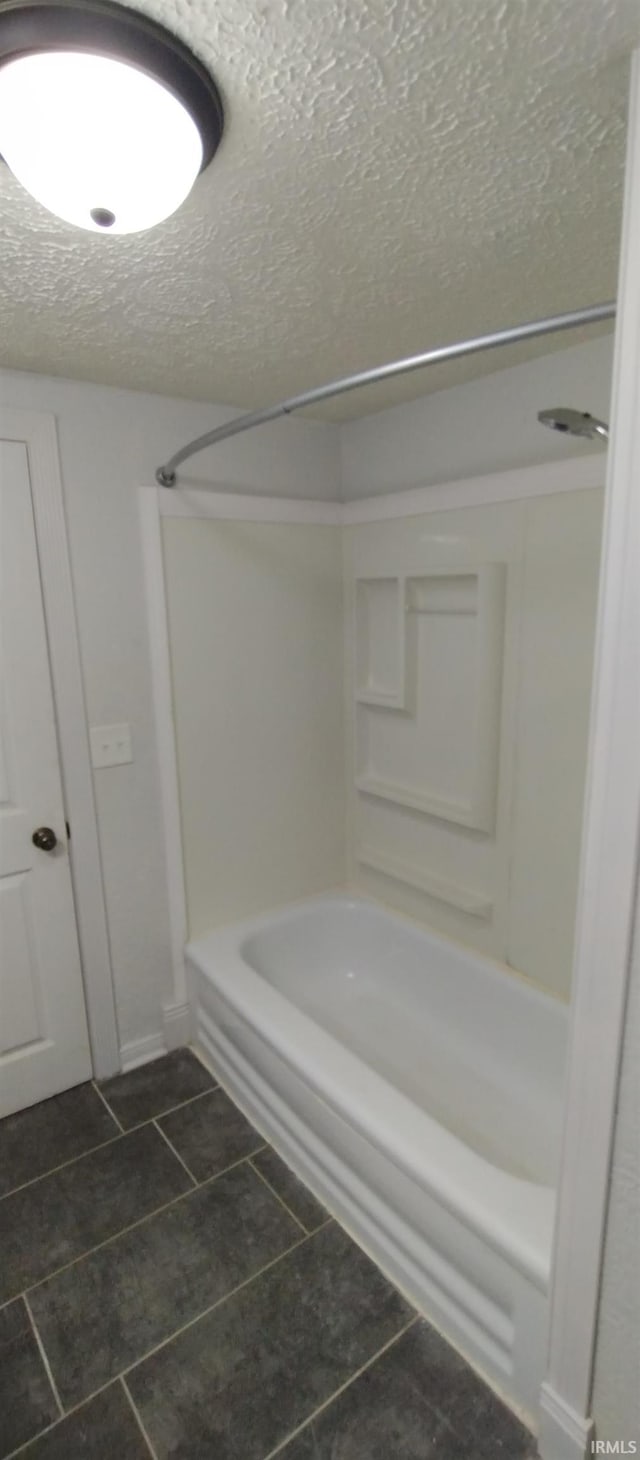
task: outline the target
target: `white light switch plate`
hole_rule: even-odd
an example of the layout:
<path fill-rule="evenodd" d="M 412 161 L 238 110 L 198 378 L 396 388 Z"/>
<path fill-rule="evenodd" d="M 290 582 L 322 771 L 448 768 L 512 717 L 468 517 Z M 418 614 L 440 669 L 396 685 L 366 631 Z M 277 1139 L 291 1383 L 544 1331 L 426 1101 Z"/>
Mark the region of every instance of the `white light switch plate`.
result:
<path fill-rule="evenodd" d="M 129 724 L 124 723 L 112 725 L 90 727 L 90 739 L 92 763 L 94 768 L 104 768 L 132 762 L 133 758 L 131 731 Z"/>

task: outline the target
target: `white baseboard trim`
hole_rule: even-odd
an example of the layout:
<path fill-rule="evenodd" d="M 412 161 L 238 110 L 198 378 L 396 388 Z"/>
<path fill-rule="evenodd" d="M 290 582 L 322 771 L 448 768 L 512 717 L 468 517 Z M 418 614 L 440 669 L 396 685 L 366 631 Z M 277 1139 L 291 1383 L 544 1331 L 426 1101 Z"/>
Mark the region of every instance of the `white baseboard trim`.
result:
<path fill-rule="evenodd" d="M 577 1413 L 547 1382 L 541 1387 L 540 1404 L 540 1426 L 538 1444 L 541 1460 L 586 1460 L 591 1454 L 591 1442 L 594 1432 L 593 1421 Z"/>
<path fill-rule="evenodd" d="M 166 1003 L 163 1007 L 163 1017 L 164 1039 L 166 1050 L 172 1050 L 187 1045 L 191 1040 L 192 1013 L 190 1003 L 184 1002 L 182 1003 Z"/>
<path fill-rule="evenodd" d="M 191 1006 L 187 1003 L 167 1003 L 163 1007 L 162 1020 L 163 1026 L 162 1030 L 151 1033 L 140 1038 L 123 1044 L 120 1048 L 120 1067 L 123 1073 L 153 1060 L 172 1050 L 188 1045 L 191 1039 Z"/>
<path fill-rule="evenodd" d="M 166 1052 L 165 1038 L 163 1032 L 158 1031 L 124 1044 L 120 1046 L 120 1062 L 122 1072 L 127 1072 L 158 1057 Z"/>

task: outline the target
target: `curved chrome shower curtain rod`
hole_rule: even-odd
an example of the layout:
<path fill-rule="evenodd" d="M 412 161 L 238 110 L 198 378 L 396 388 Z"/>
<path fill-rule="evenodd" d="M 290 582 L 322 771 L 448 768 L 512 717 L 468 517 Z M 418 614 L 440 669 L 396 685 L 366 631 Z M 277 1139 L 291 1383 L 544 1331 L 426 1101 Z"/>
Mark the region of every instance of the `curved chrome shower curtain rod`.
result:
<path fill-rule="evenodd" d="M 175 486 L 177 469 L 184 461 L 208 447 L 277 418 L 363 386 L 450 360 L 527 339 L 602 321 L 615 316 L 616 310 L 615 300 L 581 309 L 540 319 L 434 349 L 347 376 L 287 399 L 275 405 L 241 415 L 227 423 L 197 438 L 176 453 L 155 472 L 158 485 L 169 488 Z"/>

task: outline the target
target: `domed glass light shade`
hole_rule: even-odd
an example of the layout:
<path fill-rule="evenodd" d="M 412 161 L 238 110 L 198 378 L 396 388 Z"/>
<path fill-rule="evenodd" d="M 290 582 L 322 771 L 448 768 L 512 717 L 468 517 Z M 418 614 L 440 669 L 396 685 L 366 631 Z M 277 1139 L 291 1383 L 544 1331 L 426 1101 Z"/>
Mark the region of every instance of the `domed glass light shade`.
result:
<path fill-rule="evenodd" d="M 95 232 L 130 233 L 150 228 L 172 214 L 188 195 L 198 174 L 213 155 L 222 131 L 222 111 L 217 89 L 206 71 L 174 37 L 152 22 L 106 0 L 37 4 L 16 1 L 0 13 L 0 153 L 25 189 L 47 209 L 69 223 Z"/>

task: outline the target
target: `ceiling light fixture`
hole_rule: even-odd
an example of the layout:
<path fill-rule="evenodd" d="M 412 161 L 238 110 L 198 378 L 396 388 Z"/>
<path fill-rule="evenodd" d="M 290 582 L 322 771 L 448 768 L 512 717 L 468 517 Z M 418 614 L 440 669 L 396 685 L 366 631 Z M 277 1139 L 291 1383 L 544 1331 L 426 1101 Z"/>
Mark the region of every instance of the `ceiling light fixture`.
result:
<path fill-rule="evenodd" d="M 97 233 L 122 234 L 149 229 L 179 208 L 218 147 L 223 129 L 223 109 L 217 87 L 206 69 L 176 37 L 149 18 L 106 0 L 0 0 L 0 154 L 27 191 L 51 212 L 70 223 Z"/>

